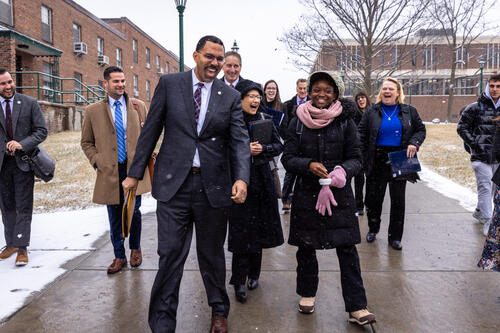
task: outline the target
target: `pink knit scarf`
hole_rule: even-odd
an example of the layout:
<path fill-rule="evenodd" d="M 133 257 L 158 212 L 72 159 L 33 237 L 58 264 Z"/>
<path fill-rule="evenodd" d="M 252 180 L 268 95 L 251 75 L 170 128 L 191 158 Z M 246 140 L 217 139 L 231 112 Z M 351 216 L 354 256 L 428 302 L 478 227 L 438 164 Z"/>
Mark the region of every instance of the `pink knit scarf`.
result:
<path fill-rule="evenodd" d="M 301 104 L 297 109 L 297 115 L 299 119 L 303 122 L 305 126 L 311 129 L 317 129 L 325 127 L 331 123 L 334 119 L 342 113 L 342 107 L 341 102 L 337 100 L 334 104 L 333 102 L 328 109 L 320 109 L 313 106 L 311 101 Z"/>

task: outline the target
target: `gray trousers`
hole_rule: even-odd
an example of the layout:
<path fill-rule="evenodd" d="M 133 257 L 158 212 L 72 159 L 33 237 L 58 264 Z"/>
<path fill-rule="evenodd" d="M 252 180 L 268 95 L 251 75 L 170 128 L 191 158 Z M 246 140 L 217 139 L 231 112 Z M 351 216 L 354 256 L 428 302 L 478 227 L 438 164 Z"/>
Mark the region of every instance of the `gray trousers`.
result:
<path fill-rule="evenodd" d="M 491 219 L 492 215 L 492 199 L 495 191 L 495 187 L 492 181 L 491 182 L 492 177 L 499 165 L 498 163 L 493 164 L 489 164 L 478 161 L 472 161 L 472 167 L 474 171 L 476 179 L 477 190 L 478 196 L 477 209 L 479 209 L 481 213 L 481 217 L 487 219 Z"/>
<path fill-rule="evenodd" d="M 2 213 L 2 219 L 4 226 L 5 241 L 7 246 L 22 247 L 29 247 L 33 205 L 33 199 L 34 177 L 33 172 L 25 172 L 19 169 L 14 158 L 5 156 L 3 162 L 0 172 L 0 209 Z"/>

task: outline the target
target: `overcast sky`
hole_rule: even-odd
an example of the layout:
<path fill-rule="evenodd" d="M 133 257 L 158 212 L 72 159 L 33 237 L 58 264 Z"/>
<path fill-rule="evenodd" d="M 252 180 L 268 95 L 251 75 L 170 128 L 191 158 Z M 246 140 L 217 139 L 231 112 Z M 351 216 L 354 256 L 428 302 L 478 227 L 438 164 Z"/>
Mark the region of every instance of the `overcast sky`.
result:
<path fill-rule="evenodd" d="M 301 5 L 295 0 L 257 0 L 253 1 L 225 0 L 212 1 L 202 0 L 187 0 L 186 9 L 184 15 L 184 55 L 186 66 L 195 67 L 192 55 L 199 38 L 205 35 L 214 35 L 222 39 L 228 51 L 236 39 L 242 59 L 242 77 L 263 83 L 270 79 L 275 79 L 279 86 L 282 100 L 287 100 L 295 94 L 295 82 L 298 77 L 307 77 L 307 73 L 298 71 L 287 58 L 287 54 L 282 43 L 277 40 L 287 28 L 291 27 L 299 18 L 301 11 Z M 133 0 L 76 0 L 76 2 L 100 18 L 120 17 L 125 16 L 162 45 L 176 54 L 179 55 L 178 15 L 174 0 L 145 0 L 141 1 Z"/>

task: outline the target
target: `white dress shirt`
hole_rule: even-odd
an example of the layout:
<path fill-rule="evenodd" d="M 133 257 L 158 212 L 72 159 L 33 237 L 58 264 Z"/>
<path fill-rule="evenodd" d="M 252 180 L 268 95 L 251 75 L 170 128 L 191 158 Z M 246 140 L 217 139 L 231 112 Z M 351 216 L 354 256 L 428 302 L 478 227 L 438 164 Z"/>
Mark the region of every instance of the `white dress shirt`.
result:
<path fill-rule="evenodd" d="M 229 86 L 230 86 L 231 83 L 233 86 L 233 88 L 236 87 L 236 86 L 240 80 L 240 79 L 239 75 L 238 77 L 234 82 L 230 83 L 226 80 L 225 75 L 223 78 L 224 83 Z"/>
<path fill-rule="evenodd" d="M 126 101 L 123 95 L 117 100 L 121 102 L 120 108 L 122 112 L 122 116 L 124 133 L 124 139 L 126 143 L 127 135 L 127 106 Z M 116 108 L 114 104 L 116 100 L 109 96 L 108 97 L 108 101 L 111 112 L 113 118 L 113 122 L 115 122 L 115 108 Z M 125 147 L 126 149 L 126 144 Z"/>
<path fill-rule="evenodd" d="M 202 82 L 204 85 L 201 91 L 201 100 L 200 113 L 198 118 L 197 127 L 197 131 L 198 135 L 200 134 L 206 115 L 208 108 L 211 92 L 213 81 L 209 82 Z M 197 84 L 201 81 L 196 77 L 195 72 L 195 68 L 192 72 L 193 90 L 193 95 L 197 88 L 198 88 Z M 192 166 L 195 167 L 200 167 L 200 161 L 198 149 L 196 148 Z M 194 98 L 193 101 L 194 104 Z"/>

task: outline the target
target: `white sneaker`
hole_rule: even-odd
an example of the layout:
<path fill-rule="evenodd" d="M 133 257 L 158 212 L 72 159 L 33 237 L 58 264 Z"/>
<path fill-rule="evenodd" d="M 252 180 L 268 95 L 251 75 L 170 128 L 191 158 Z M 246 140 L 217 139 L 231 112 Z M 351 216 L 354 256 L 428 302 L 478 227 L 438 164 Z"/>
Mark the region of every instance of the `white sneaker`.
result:
<path fill-rule="evenodd" d="M 485 237 L 488 236 L 489 228 L 490 228 L 491 220 L 489 220 L 484 224 L 483 229 L 483 233 Z"/>

